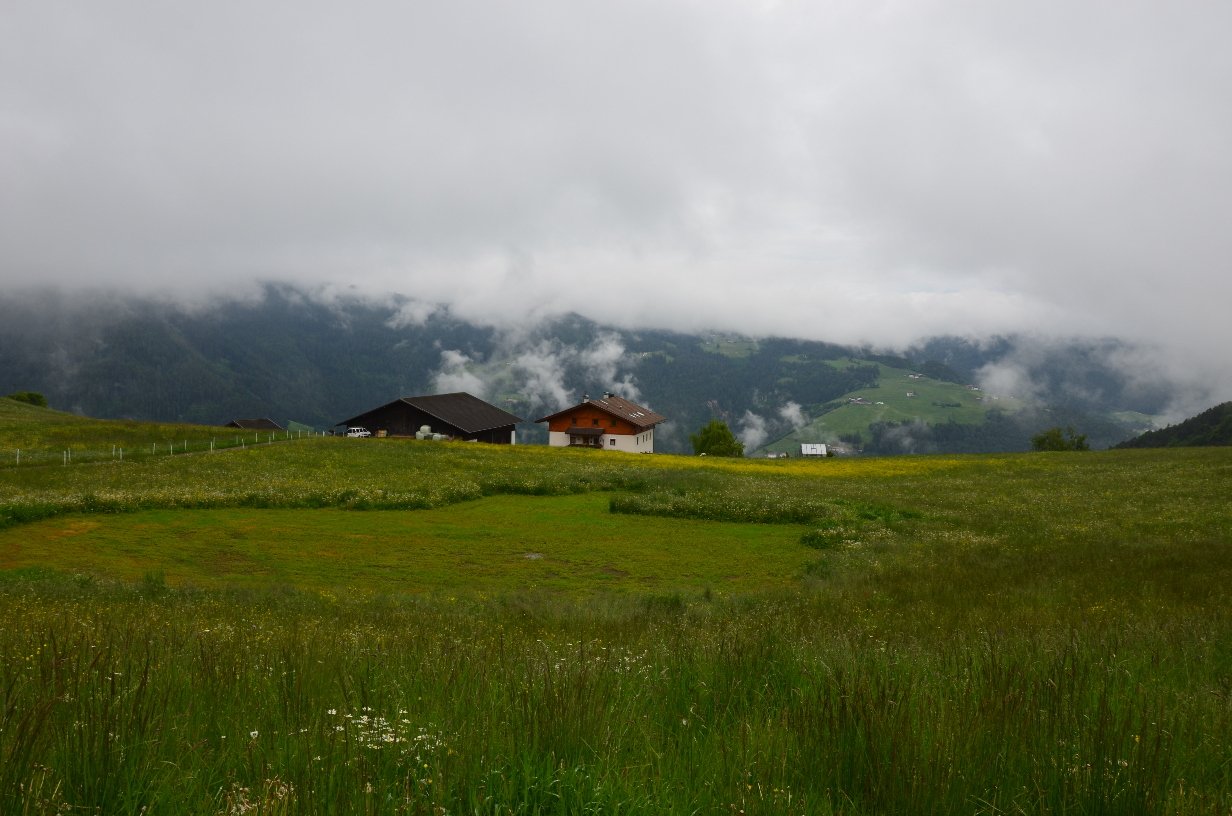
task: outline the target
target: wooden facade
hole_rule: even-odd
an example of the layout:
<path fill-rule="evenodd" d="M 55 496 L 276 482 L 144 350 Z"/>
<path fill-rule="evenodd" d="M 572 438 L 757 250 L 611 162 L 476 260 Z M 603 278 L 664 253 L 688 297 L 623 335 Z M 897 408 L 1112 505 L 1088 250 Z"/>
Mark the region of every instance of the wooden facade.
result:
<path fill-rule="evenodd" d="M 629 421 L 584 403 L 574 408 L 548 419 L 548 431 L 567 432 L 569 428 L 600 428 L 604 433 L 628 435 L 637 433 L 638 429 Z"/>
<path fill-rule="evenodd" d="M 625 452 L 653 453 L 654 427 L 667 420 L 663 416 L 607 392 L 602 398 L 591 399 L 587 396 L 577 405 L 535 421 L 547 423 L 550 446 L 586 447 Z"/>

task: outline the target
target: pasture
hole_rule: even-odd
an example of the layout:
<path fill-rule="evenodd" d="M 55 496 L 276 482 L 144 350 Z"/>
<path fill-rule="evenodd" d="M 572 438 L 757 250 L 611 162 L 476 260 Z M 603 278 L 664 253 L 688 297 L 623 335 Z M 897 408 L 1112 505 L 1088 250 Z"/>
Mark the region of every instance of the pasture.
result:
<path fill-rule="evenodd" d="M 2 813 L 802 813 L 1228 813 L 1232 804 L 1232 451 L 1223 449 L 852 460 L 741 462 L 382 440 L 305 439 L 212 453 L 0 469 L 0 805 Z"/>

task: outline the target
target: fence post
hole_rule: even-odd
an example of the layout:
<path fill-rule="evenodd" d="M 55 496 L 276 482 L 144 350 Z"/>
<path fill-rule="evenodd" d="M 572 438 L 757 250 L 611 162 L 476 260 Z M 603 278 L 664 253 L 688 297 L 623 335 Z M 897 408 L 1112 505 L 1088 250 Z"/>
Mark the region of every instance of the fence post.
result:
<path fill-rule="evenodd" d="M 17 449 L 16 454 L 16 463 L 18 467 L 20 465 L 21 451 L 20 449 Z"/>

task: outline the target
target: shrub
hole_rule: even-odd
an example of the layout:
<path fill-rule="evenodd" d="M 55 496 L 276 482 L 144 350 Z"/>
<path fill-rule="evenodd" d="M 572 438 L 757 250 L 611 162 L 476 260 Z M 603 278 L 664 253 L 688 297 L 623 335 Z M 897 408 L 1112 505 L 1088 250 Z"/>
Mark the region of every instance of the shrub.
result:
<path fill-rule="evenodd" d="M 744 445 L 735 438 L 727 424 L 717 419 L 713 419 L 690 438 L 695 454 L 700 455 L 732 457 L 742 457 L 744 453 Z"/>
<path fill-rule="evenodd" d="M 1039 433 L 1032 438 L 1032 449 L 1036 451 L 1086 451 L 1090 449 L 1085 435 L 1076 435 L 1072 426 L 1063 430 L 1059 427 L 1053 427 Z"/>
<path fill-rule="evenodd" d="M 31 391 L 20 391 L 8 395 L 8 399 L 29 404 L 39 407 L 48 407 L 48 403 L 46 398 L 42 393 Z"/>

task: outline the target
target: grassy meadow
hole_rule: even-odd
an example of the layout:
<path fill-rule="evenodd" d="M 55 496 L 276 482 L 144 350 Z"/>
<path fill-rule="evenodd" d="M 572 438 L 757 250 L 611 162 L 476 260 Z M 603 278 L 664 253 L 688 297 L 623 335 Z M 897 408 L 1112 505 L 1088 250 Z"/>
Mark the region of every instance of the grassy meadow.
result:
<path fill-rule="evenodd" d="M 847 814 L 925 813 L 1228 814 L 1232 802 L 1232 449 L 864 459 L 734 461 L 407 441 L 305 438 L 223 451 L 0 468 L 0 813 Z M 0 414 L 0 445 L 44 433 L 45 414 Z M 105 445 L 104 427 L 61 415 L 58 433 Z"/>

